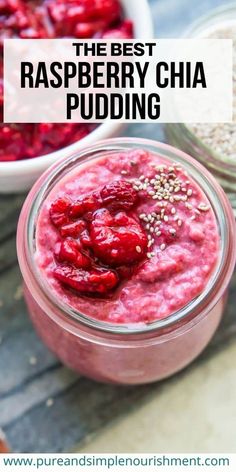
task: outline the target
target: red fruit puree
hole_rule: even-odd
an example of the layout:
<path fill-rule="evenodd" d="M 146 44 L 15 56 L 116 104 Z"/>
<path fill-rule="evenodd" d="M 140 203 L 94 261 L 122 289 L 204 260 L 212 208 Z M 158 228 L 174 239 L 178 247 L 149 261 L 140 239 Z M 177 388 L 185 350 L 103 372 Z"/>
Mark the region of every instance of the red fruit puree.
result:
<path fill-rule="evenodd" d="M 84 38 L 113 38 L 117 39 L 133 37 L 133 29 L 132 22 L 123 18 L 123 12 L 119 0 L 0 0 L 0 42 L 1 50 L 4 38 L 21 38 L 32 39 L 65 37 Z M 44 124 L 0 124 L 0 161 L 12 161 L 30 158 L 52 152 L 79 140 L 88 135 L 95 127 L 90 124 Z M 0 117 L 3 122 L 3 56 L 0 52 Z"/>
<path fill-rule="evenodd" d="M 202 292 L 214 270 L 218 259 L 220 239 L 215 216 L 210 204 L 200 187 L 180 165 L 158 156 L 142 150 L 136 150 L 109 154 L 77 167 L 76 171 L 70 172 L 54 187 L 43 204 L 37 221 L 36 242 L 36 264 L 54 295 L 66 304 L 91 318 L 113 323 L 147 323 L 168 317 L 172 313 L 184 307 Z"/>

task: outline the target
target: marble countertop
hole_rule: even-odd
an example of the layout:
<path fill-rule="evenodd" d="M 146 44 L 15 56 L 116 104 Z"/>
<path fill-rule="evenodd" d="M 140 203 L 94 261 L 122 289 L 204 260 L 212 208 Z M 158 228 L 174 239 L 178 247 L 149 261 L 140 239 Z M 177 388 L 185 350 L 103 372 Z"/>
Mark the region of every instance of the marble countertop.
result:
<path fill-rule="evenodd" d="M 134 387 L 117 387 L 98 384 L 73 373 L 59 363 L 39 340 L 30 323 L 22 295 L 21 278 L 17 264 L 15 248 L 15 234 L 17 218 L 25 195 L 0 196 L 0 426 L 4 431 L 14 452 L 51 452 L 77 450 L 91 452 L 161 452 L 235 452 L 236 407 L 235 402 L 236 380 L 236 326 L 235 317 L 236 295 L 236 277 L 232 280 L 229 298 L 223 322 L 211 343 L 199 359 L 183 372 L 168 380 L 148 386 Z M 214 6 L 223 5 L 221 0 L 151 0 L 152 15 L 155 22 L 156 37 L 178 37 L 189 22 Z M 131 125 L 124 134 L 129 135 L 164 140 L 162 125 Z"/>

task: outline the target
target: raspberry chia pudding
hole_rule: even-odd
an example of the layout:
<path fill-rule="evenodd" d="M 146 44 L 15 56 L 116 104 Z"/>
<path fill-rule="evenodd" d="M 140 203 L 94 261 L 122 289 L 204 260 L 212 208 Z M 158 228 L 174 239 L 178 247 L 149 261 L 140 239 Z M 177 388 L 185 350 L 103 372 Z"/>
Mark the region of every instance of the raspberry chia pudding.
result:
<path fill-rule="evenodd" d="M 36 243 L 36 264 L 56 295 L 73 308 L 99 320 L 120 323 L 145 323 L 164 318 L 188 303 L 204 289 L 216 265 L 219 251 L 219 234 L 215 216 L 206 197 L 197 185 L 181 167 L 148 152 L 138 150 L 108 155 L 81 167 L 74 173 L 65 177 L 53 190 L 43 205 L 38 221 Z"/>
<path fill-rule="evenodd" d="M 221 318 L 224 304 L 224 295 L 235 260 L 235 247 L 232 211 L 221 189 L 202 167 L 187 156 L 171 147 L 143 140 L 140 147 L 132 139 L 119 147 L 121 140 L 111 140 L 107 145 L 89 149 L 77 159 L 71 158 L 53 171 L 42 177 L 29 196 L 23 209 L 18 234 L 18 255 L 26 286 L 25 295 L 32 319 L 39 333 L 50 348 L 70 367 L 96 379 L 119 383 L 143 383 L 163 378 L 181 369 L 197 356 L 210 340 Z M 22 252 L 22 239 L 28 213 L 27 246 Z"/>

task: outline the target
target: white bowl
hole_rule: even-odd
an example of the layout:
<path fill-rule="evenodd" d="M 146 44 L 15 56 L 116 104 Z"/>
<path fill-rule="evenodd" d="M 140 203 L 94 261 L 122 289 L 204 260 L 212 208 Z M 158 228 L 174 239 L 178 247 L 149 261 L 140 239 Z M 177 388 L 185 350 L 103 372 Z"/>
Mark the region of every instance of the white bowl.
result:
<path fill-rule="evenodd" d="M 123 127 L 122 123 L 116 122 L 106 121 L 87 136 L 81 140 L 61 149 L 49 154 L 30 159 L 10 162 L 0 162 L 0 193 L 15 193 L 24 191 L 30 189 L 32 185 L 37 179 L 47 168 L 58 160 L 68 156 L 77 151 L 86 144 L 90 145 L 101 140 L 119 135 Z M 131 19 L 134 23 L 135 37 L 139 39 L 149 39 L 153 37 L 153 26 L 150 9 L 148 4 L 148 0 L 120 0 L 124 8 L 126 17 Z"/>

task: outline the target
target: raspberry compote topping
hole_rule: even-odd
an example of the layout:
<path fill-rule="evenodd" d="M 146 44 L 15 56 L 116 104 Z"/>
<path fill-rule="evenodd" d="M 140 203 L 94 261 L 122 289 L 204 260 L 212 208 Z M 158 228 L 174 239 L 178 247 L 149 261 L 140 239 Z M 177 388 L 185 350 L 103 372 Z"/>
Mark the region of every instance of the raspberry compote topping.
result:
<path fill-rule="evenodd" d="M 33 39 L 67 37 L 80 38 L 105 38 L 124 39 L 133 37 L 133 24 L 128 20 L 124 20 L 123 13 L 119 0 L 0 0 L 0 117 L 3 122 L 3 39 L 10 38 Z M 0 161 L 13 161 L 30 158 L 49 153 L 73 143 L 87 136 L 95 127 L 90 124 L 75 124 L 71 123 L 65 124 L 2 124 L 0 126 Z"/>
<path fill-rule="evenodd" d="M 129 279 L 135 274 L 147 279 L 147 269 L 146 262 L 156 258 L 155 246 L 162 253 L 168 246 L 173 247 L 186 239 L 186 228 L 183 232 L 183 213 L 190 222 L 187 239 L 197 245 L 202 245 L 204 234 L 202 225 L 205 213 L 211 208 L 205 203 L 200 202 L 201 194 L 196 188 L 192 187 L 187 175 L 178 165 L 168 165 L 151 166 L 146 175 L 141 175 L 137 178 L 115 180 L 107 184 L 98 190 L 88 193 L 77 199 L 65 195 L 54 200 L 51 204 L 49 211 L 51 222 L 57 230 L 60 238 L 54 249 L 54 255 L 55 267 L 53 271 L 53 276 L 64 285 L 81 294 L 108 296 L 123 281 Z M 182 270 L 183 263 L 181 257 L 174 264 L 170 264 L 165 276 L 169 274 L 168 270 L 173 272 Z M 139 211 L 147 205 L 154 210 L 148 213 Z M 123 175 L 128 173 L 123 170 Z M 165 262 L 167 268 L 169 263 Z"/>
<path fill-rule="evenodd" d="M 60 242 L 56 245 L 54 253 L 56 267 L 53 273 L 54 277 L 65 285 L 80 293 L 85 293 L 91 295 L 107 295 L 121 283 L 123 279 L 132 274 L 146 257 L 148 244 L 147 235 L 135 213 L 135 209 L 139 199 L 138 195 L 130 182 L 123 180 L 117 180 L 105 186 L 99 191 L 85 195 L 74 202 L 66 197 L 59 198 L 53 202 L 50 208 L 50 218 L 60 235 Z"/>

